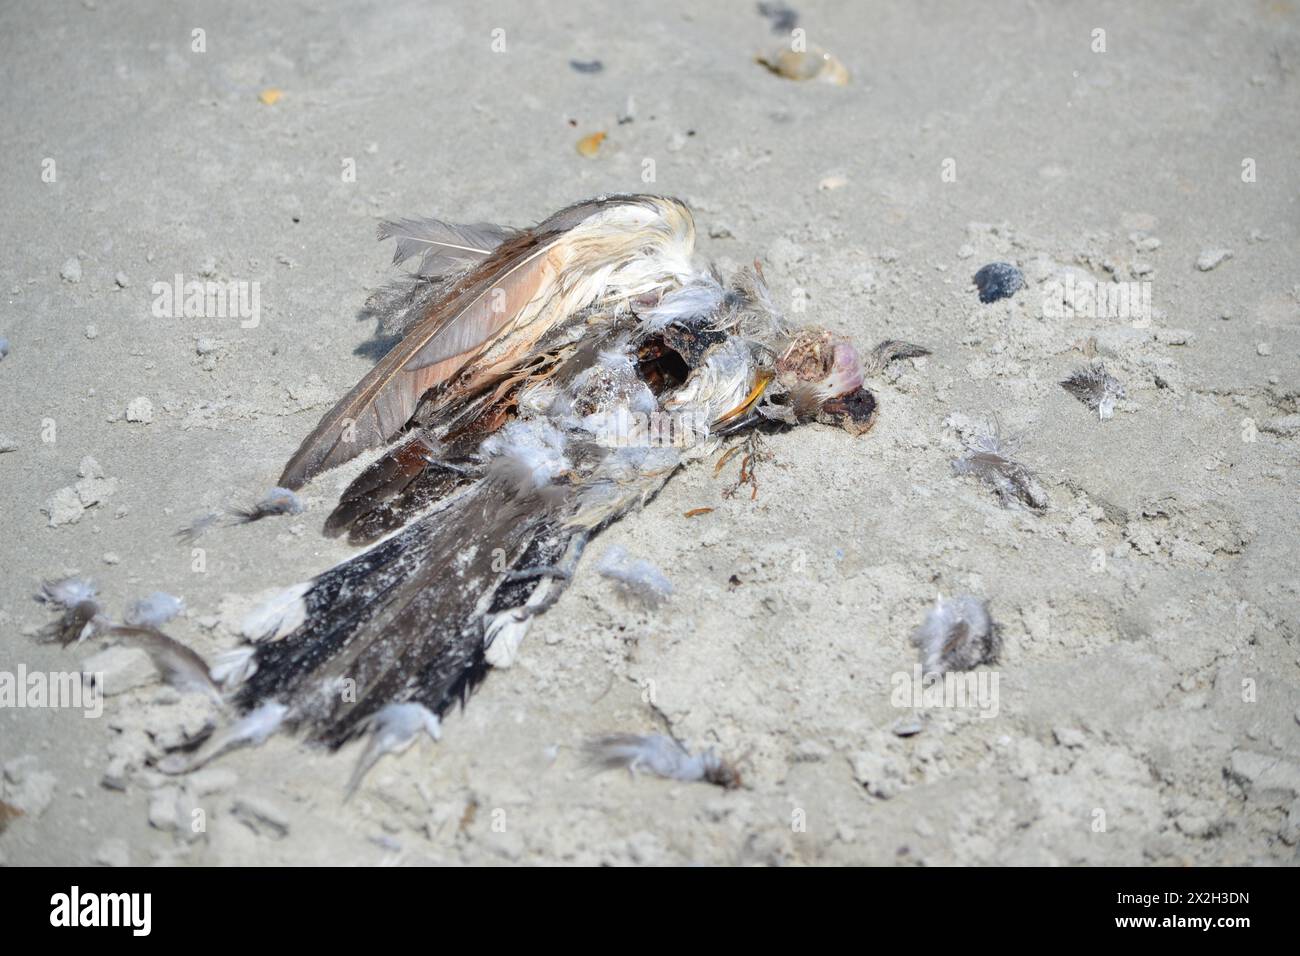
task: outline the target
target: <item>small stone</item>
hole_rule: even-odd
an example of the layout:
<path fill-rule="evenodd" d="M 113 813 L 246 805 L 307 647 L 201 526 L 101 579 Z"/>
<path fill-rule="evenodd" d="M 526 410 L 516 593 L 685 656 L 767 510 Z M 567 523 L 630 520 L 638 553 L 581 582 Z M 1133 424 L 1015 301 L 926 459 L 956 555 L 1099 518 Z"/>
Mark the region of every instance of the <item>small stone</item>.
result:
<path fill-rule="evenodd" d="M 1259 356 L 1268 356 L 1272 355 L 1272 347 L 1270 343 L 1264 342 L 1259 342 L 1256 346 L 1256 351 Z"/>
<path fill-rule="evenodd" d="M 197 355 L 204 356 L 216 352 L 219 346 L 216 340 L 208 337 L 198 338 L 195 346 Z"/>
<path fill-rule="evenodd" d="M 86 339 L 93 340 L 97 338 L 99 333 L 96 325 L 92 323 L 87 325 L 84 330 L 84 335 Z"/>
<path fill-rule="evenodd" d="M 146 397 L 141 396 L 129 401 L 126 410 L 126 421 L 147 424 L 153 422 L 153 407 L 151 401 Z"/>
<path fill-rule="evenodd" d="M 1223 262 L 1233 257 L 1233 250 L 1224 248 L 1209 249 L 1202 252 L 1196 261 L 1196 268 L 1201 271 L 1209 271 L 1215 268 Z"/>
<path fill-rule="evenodd" d="M 118 791 L 126 791 L 128 778 L 128 763 L 123 757 L 116 757 L 110 761 L 101 779 L 101 785 L 107 789 Z"/>
<path fill-rule="evenodd" d="M 1022 288 L 1025 284 L 1023 275 L 1017 267 L 1009 263 L 995 262 L 982 267 L 974 276 L 974 282 L 978 290 L 980 302 L 988 304 L 1009 297 Z"/>
<path fill-rule="evenodd" d="M 115 283 L 119 288 L 124 289 L 128 288 L 130 285 L 130 279 L 123 271 L 117 271 L 114 278 Z"/>
<path fill-rule="evenodd" d="M 1054 728 L 1053 735 L 1058 745 L 1070 749 L 1083 749 L 1086 745 L 1086 736 L 1080 729 L 1068 728 Z"/>
<path fill-rule="evenodd" d="M 1196 338 L 1190 330 L 1185 329 L 1160 327 L 1156 329 L 1154 336 L 1157 342 L 1168 345 L 1181 346 L 1190 344 Z"/>
<path fill-rule="evenodd" d="M 793 753 L 793 757 L 796 762 L 819 762 L 828 758 L 831 753 L 830 748 L 816 740 L 806 739 L 797 744 Z"/>
<path fill-rule="evenodd" d="M 37 758 L 29 753 L 6 762 L 3 768 L 5 802 L 32 818 L 42 815 L 53 800 L 58 779 L 51 773 L 38 769 Z"/>
<path fill-rule="evenodd" d="M 73 524 L 80 520 L 84 512 L 84 506 L 75 489 L 71 487 L 65 487 L 57 490 L 49 497 L 41 509 L 49 518 L 48 527 L 56 527 L 67 524 Z"/>
<path fill-rule="evenodd" d="M 179 788 L 169 786 L 160 788 L 153 793 L 150 798 L 148 813 L 148 818 L 150 825 L 159 830 L 167 832 L 176 830 L 178 823 L 177 804 L 179 796 Z"/>
<path fill-rule="evenodd" d="M 866 751 L 853 754 L 850 762 L 855 779 L 871 794 L 881 799 L 888 799 L 903 791 L 905 784 L 902 773 L 896 761 L 887 755 Z"/>
<path fill-rule="evenodd" d="M 110 551 L 102 554 L 102 559 L 105 564 L 112 565 L 120 564 L 121 559 L 120 554 Z"/>
<path fill-rule="evenodd" d="M 17 450 L 18 446 L 16 441 L 6 434 L 0 433 L 0 453 L 11 452 Z"/>
<path fill-rule="evenodd" d="M 1277 798 L 1294 799 L 1300 795 L 1300 765 L 1270 755 L 1238 749 L 1231 752 L 1225 771 L 1228 777 L 1243 787 L 1253 799 L 1267 800 Z"/>
<path fill-rule="evenodd" d="M 845 176 L 839 175 L 833 175 L 823 178 L 819 183 L 817 188 L 821 191 L 830 191 L 840 189 L 847 185 L 848 180 Z"/>
<path fill-rule="evenodd" d="M 129 848 L 125 840 L 118 838 L 110 838 L 102 843 L 94 852 L 93 859 L 96 864 L 109 867 L 126 867 L 130 865 L 130 859 Z"/>
<path fill-rule="evenodd" d="M 61 268 L 60 273 L 60 277 L 64 280 L 70 283 L 79 283 L 82 278 L 82 267 L 78 258 L 74 256 L 67 259 Z"/>
<path fill-rule="evenodd" d="M 102 469 L 94 458 L 88 456 L 82 459 L 79 468 L 80 480 L 76 482 L 74 489 L 83 507 L 88 508 L 100 503 L 115 493 L 118 485 L 118 479 L 104 477 Z"/>
<path fill-rule="evenodd" d="M 289 821 L 287 815 L 278 807 L 264 798 L 245 795 L 236 798 L 232 808 L 234 816 L 258 834 L 277 839 L 283 838 L 289 832 Z"/>
<path fill-rule="evenodd" d="M 186 778 L 187 784 L 197 796 L 202 797 L 230 789 L 238 783 L 238 777 L 236 773 L 226 768 L 209 766 L 192 773 Z"/>
<path fill-rule="evenodd" d="M 1194 814 L 1186 813 L 1178 816 L 1174 822 L 1177 829 L 1187 836 L 1195 838 L 1205 838 L 1213 835 L 1216 828 L 1213 822 L 1205 817 Z"/>
<path fill-rule="evenodd" d="M 1289 846 L 1294 846 L 1300 842 L 1300 799 L 1291 803 L 1288 809 L 1287 817 L 1279 833 L 1280 839 Z"/>
<path fill-rule="evenodd" d="M 913 714 L 896 719 L 891 726 L 891 732 L 897 736 L 905 738 L 920 734 L 924 728 L 924 724 L 918 716 Z"/>
<path fill-rule="evenodd" d="M 714 223 L 709 228 L 709 236 L 712 238 L 734 238 L 734 234 L 730 226 L 723 223 Z"/>
<path fill-rule="evenodd" d="M 969 244 L 962 244 L 957 251 L 957 257 L 964 260 L 973 257 L 975 254 L 975 248 Z"/>

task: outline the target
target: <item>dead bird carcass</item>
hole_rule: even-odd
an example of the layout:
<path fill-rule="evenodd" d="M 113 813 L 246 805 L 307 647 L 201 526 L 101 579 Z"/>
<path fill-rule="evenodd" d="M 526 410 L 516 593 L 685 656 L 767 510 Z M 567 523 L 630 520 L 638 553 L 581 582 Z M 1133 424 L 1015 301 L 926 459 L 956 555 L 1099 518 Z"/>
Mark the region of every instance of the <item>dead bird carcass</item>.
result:
<path fill-rule="evenodd" d="M 863 378 L 895 358 L 924 354 L 926 350 L 889 341 L 868 357 L 841 335 L 793 326 L 775 306 L 757 264 L 726 278 L 693 263 L 695 226 L 689 208 L 673 198 L 634 194 L 582 201 L 525 230 L 417 219 L 383 224 L 380 236 L 397 238 L 397 261 L 416 260 L 417 270 L 374 299 L 371 310 L 402 340 L 320 422 L 289 461 L 277 485 L 291 493 L 321 473 L 371 449 L 386 449 L 345 489 L 324 528 L 367 549 L 313 579 L 290 587 L 246 622 L 247 645 L 223 657 L 214 671 L 237 715 L 191 753 L 169 756 L 162 769 L 184 772 L 225 750 L 289 728 L 331 749 L 369 733 L 363 768 L 422 732 L 437 737 L 445 711 L 467 698 L 493 665 L 510 663 L 531 620 L 556 602 L 591 537 L 651 499 L 681 466 L 710 455 L 731 438 L 820 421 L 860 434 L 873 422 L 877 405 Z"/>

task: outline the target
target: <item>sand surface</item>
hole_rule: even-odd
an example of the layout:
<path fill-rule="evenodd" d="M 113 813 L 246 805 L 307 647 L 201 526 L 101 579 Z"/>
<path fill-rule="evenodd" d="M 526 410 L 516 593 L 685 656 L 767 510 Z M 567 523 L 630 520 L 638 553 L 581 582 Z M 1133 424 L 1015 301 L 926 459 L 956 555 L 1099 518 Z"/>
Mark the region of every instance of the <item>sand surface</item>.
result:
<path fill-rule="evenodd" d="M 880 420 L 865 438 L 815 426 L 771 438 L 756 495 L 723 496 L 735 473 L 698 465 L 592 547 L 615 543 L 665 569 L 676 594 L 653 612 L 625 602 L 587 562 L 560 603 L 533 627 L 512 670 L 496 672 L 443 733 L 379 764 L 352 801 L 342 802 L 357 746 L 331 756 L 282 736 L 176 780 L 148 768 L 151 758 L 203 724 L 207 708 L 123 662 L 124 683 L 94 720 L 73 709 L 0 709 L 0 802 L 0 861 L 21 864 L 537 863 L 1206 864 L 1295 863 L 1300 826 L 1300 660 L 1297 579 L 1300 358 L 1300 14 L 1294 1 L 1164 4 L 1003 3 L 797 3 L 801 26 L 853 72 L 848 86 L 785 81 L 752 59 L 781 41 L 749 3 L 349 3 L 346 14 L 305 3 L 27 3 L 0 8 L 3 252 L 0 256 L 0 436 L 0 564 L 0 671 L 78 671 L 101 642 L 63 650 L 35 639 L 50 615 L 31 598 L 44 578 L 93 576 L 111 612 L 154 590 L 183 596 L 187 610 L 169 630 L 208 657 L 236 644 L 239 617 L 265 590 L 303 580 L 352 552 L 319 526 L 357 462 L 309 485 L 306 514 L 206 534 L 201 565 L 172 532 L 205 511 L 258 498 L 320 415 L 369 368 L 380 348 L 360 308 L 389 272 L 375 220 L 413 214 L 527 224 L 574 200 L 609 191 L 658 191 L 687 199 L 698 217 L 700 257 L 733 267 L 760 256 L 780 302 L 869 346 L 890 336 L 933 349 L 873 380 Z M 1003 635 L 996 709 L 896 707 L 892 681 L 917 661 L 908 639 L 938 592 L 986 597 Z M 746 785 L 738 790 L 585 771 L 575 750 L 590 734 L 665 731 L 739 761 Z M 1045 514 L 1009 507 L 950 465 L 972 424 L 997 419 L 1051 498 Z M 258 283 L 260 320 L 155 315 L 153 285 L 177 276 Z M 1149 282 L 1147 316 L 1048 315 L 1053 282 Z M 1102 421 L 1056 383 L 1094 355 L 1126 386 L 1114 418 Z M 1010 299 L 981 305 L 970 277 L 992 260 L 1020 265 L 1029 285 Z M 609 134 L 593 158 L 574 149 L 583 135 Z"/>

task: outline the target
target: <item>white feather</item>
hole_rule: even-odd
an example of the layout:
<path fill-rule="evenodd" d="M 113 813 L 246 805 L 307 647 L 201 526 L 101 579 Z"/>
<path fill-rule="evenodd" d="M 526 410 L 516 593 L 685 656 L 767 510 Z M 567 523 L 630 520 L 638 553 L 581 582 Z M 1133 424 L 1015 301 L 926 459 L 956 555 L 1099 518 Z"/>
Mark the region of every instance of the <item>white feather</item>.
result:
<path fill-rule="evenodd" d="M 565 438 L 562 432 L 545 419 L 517 420 L 508 424 L 482 443 L 481 450 L 488 458 L 490 471 L 499 478 L 515 485 L 521 493 L 527 493 L 546 487 L 561 473 L 571 468 L 571 464 L 565 454 Z"/>
<path fill-rule="evenodd" d="M 182 599 L 165 592 L 155 592 L 144 598 L 136 601 L 127 611 L 124 617 L 125 623 L 132 626 L 159 628 L 182 612 L 185 604 Z"/>
<path fill-rule="evenodd" d="M 420 732 L 424 731 L 435 741 L 440 740 L 441 730 L 439 718 L 427 708 L 417 703 L 389 704 L 377 712 L 368 722 L 371 735 L 348 784 L 347 795 L 352 795 L 366 774 L 381 757 L 388 753 L 398 753 L 408 748 Z"/>
<path fill-rule="evenodd" d="M 244 683 L 257 672 L 256 652 L 254 646 L 246 645 L 218 654 L 209 670 L 213 680 L 224 688 L 229 689 Z"/>
<path fill-rule="evenodd" d="M 682 322 L 704 316 L 711 316 L 720 309 L 726 292 L 713 275 L 706 274 L 694 278 L 686 284 L 665 294 L 655 306 L 640 315 L 642 331 L 657 333 L 675 322 Z"/>
<path fill-rule="evenodd" d="M 54 603 L 65 608 L 72 608 L 85 601 L 95 600 L 98 592 L 95 583 L 87 578 L 69 577 L 53 582 L 47 582 L 43 585 L 41 598 L 49 603 Z"/>
<path fill-rule="evenodd" d="M 171 754 L 158 763 L 159 770 L 169 774 L 186 773 L 197 769 L 223 753 L 248 744 L 259 746 L 279 730 L 288 712 L 287 706 L 275 701 L 269 701 L 262 704 L 225 729 L 217 731 L 193 755 Z"/>
<path fill-rule="evenodd" d="M 311 587 L 313 582 L 300 582 L 281 591 L 246 615 L 241 624 L 241 634 L 248 640 L 257 641 L 277 639 L 293 631 L 305 621 L 307 609 L 304 597 Z"/>
<path fill-rule="evenodd" d="M 621 547 L 616 545 L 608 547 L 596 567 L 599 574 L 616 582 L 624 592 L 636 597 L 650 606 L 657 606 L 673 594 L 673 585 L 658 567 L 646 560 L 633 558 Z"/>

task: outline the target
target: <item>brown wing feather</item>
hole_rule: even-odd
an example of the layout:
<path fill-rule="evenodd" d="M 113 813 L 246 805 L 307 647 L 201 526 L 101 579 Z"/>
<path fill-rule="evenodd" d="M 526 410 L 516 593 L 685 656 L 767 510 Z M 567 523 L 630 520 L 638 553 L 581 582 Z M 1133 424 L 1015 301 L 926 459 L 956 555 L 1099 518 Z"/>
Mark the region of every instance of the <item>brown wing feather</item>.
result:
<path fill-rule="evenodd" d="M 317 473 L 347 461 L 363 451 L 387 443 L 410 419 L 425 392 L 450 380 L 507 327 L 534 298 L 545 294 L 556 276 L 556 267 L 549 255 L 561 234 L 544 234 L 526 234 L 503 244 L 453 288 L 335 407 L 328 412 L 287 464 L 279 482 L 285 488 L 298 488 Z"/>
<path fill-rule="evenodd" d="M 317 474 L 391 440 L 410 420 L 423 396 L 431 389 L 452 381 L 462 370 L 484 357 L 484 367 L 446 400 L 466 396 L 510 370 L 521 355 L 529 351 L 548 329 L 548 322 L 533 321 L 523 334 L 517 334 L 519 316 L 535 301 L 543 301 L 556 292 L 566 256 L 560 244 L 569 231 L 602 208 L 619 203 L 653 205 L 652 196 L 610 196 L 577 203 L 553 215 L 531 230 L 511 235 L 452 287 L 446 296 L 430 303 L 427 315 L 419 320 L 396 346 L 319 423 L 286 465 L 279 482 L 285 488 L 298 488 Z M 494 349 L 510 335 L 507 347 Z"/>

